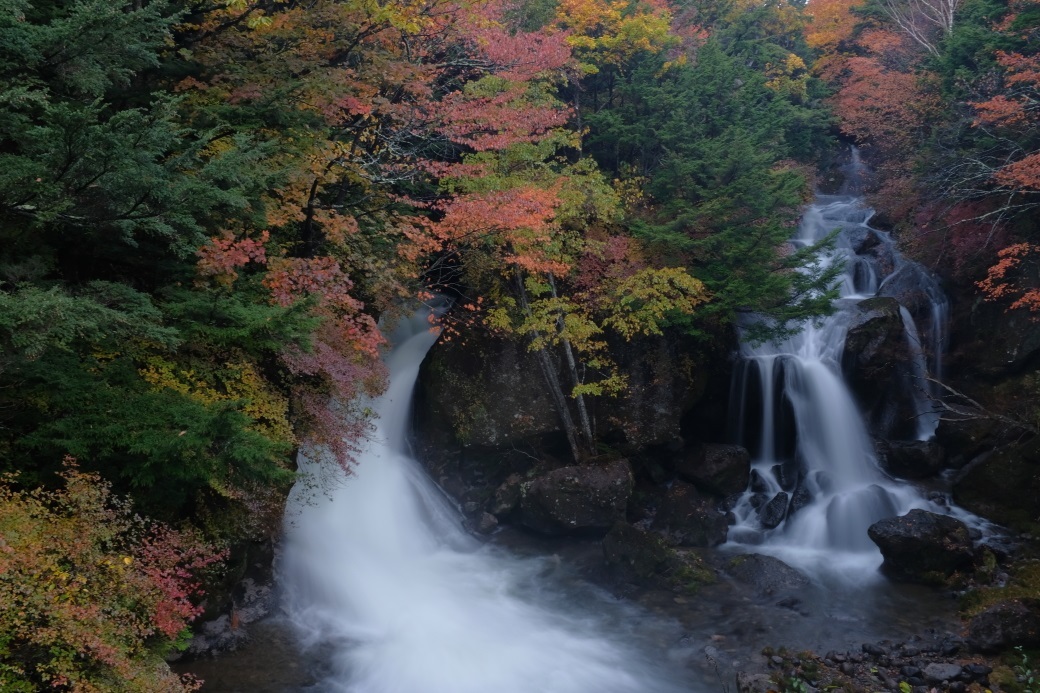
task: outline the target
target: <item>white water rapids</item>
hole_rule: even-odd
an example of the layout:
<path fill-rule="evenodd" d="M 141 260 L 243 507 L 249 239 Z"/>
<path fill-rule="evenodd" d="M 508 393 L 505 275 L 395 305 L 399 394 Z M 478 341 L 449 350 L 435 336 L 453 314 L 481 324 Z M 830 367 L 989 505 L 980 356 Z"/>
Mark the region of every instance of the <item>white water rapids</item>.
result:
<path fill-rule="evenodd" d="M 730 527 L 729 548 L 770 554 L 820 580 L 847 583 L 878 581 L 882 556 L 867 534 L 867 528 L 878 520 L 904 514 L 915 508 L 954 515 L 979 528 L 985 523 L 942 500 L 938 502 L 908 483 L 891 478 L 880 467 L 863 415 L 842 376 L 842 361 L 846 337 L 861 301 L 879 295 L 914 303 L 916 318 L 904 304 L 899 308 L 909 358 L 899 392 L 890 392 L 888 397 L 904 401 L 902 410 L 881 420 L 884 437 L 927 441 L 933 437 L 939 422 L 926 375 L 940 375 L 948 311 L 946 299 L 931 272 L 899 255 L 890 236 L 868 226 L 873 211 L 856 195 L 821 196 L 805 212 L 794 244 L 807 247 L 838 230 L 834 249 L 822 258 L 823 263 L 845 262 L 835 314 L 781 343 L 743 344 L 732 394 L 737 439 L 753 452 L 752 484 L 733 510 L 737 521 Z"/>
<path fill-rule="evenodd" d="M 684 600 L 667 591 L 643 603 L 676 618 L 667 621 L 640 607 L 617 600 L 574 577 L 558 557 L 522 558 L 474 539 L 464 528 L 460 514 L 410 455 L 407 438 L 411 396 L 422 359 L 436 339 L 423 313 L 400 327 L 386 358 L 391 380 L 386 394 L 368 404 L 377 414 L 371 439 L 360 453 L 352 476 L 316 483 L 337 467 L 300 457 L 301 479 L 290 496 L 280 574 L 284 605 L 320 682 L 307 690 L 335 693 L 686 693 L 718 689 L 766 646 L 857 648 L 862 641 L 916 631 L 927 623 L 943 629 L 950 605 L 926 590 L 884 583 L 877 569 L 882 557 L 865 532 L 871 523 L 918 507 L 974 519 L 881 471 L 861 413 L 841 375 L 844 343 L 857 303 L 874 295 L 914 295 L 917 302 L 900 310 L 910 357 L 906 378 L 910 387 L 926 373 L 939 374 L 947 308 L 938 285 L 925 270 L 901 258 L 887 235 L 869 228 L 870 210 L 855 196 L 822 197 L 806 211 L 796 243 L 809 244 L 841 227 L 836 249 L 825 261 L 848 263 L 837 313 L 781 344 L 744 345 L 732 395 L 739 437 L 753 452 L 755 482 L 736 504 L 727 550 L 773 554 L 813 578 L 811 585 L 782 600 L 722 581 L 708 593 Z M 904 438 L 926 440 L 936 431 L 925 389 L 907 390 L 915 410 L 912 423 L 889 421 Z M 762 526 L 763 503 L 784 494 L 781 522 L 774 528 Z M 875 236 L 875 250 L 865 254 L 854 250 L 866 232 Z"/>
<path fill-rule="evenodd" d="M 386 356 L 391 378 L 388 391 L 371 405 L 378 415 L 373 436 L 358 458 L 354 474 L 324 491 L 299 483 L 290 498 L 282 580 L 289 614 L 306 644 L 323 647 L 328 671 L 319 690 L 358 693 L 662 693 L 694 690 L 660 650 L 654 661 L 634 644 L 645 621 L 587 585 L 570 594 L 544 573 L 552 569 L 552 560 L 521 559 L 479 544 L 467 534 L 456 511 L 409 454 L 406 437 L 411 395 L 421 360 L 435 340 L 424 315 L 419 315 L 393 335 L 394 349 Z M 301 460 L 301 472 L 317 474 L 316 462 Z"/>

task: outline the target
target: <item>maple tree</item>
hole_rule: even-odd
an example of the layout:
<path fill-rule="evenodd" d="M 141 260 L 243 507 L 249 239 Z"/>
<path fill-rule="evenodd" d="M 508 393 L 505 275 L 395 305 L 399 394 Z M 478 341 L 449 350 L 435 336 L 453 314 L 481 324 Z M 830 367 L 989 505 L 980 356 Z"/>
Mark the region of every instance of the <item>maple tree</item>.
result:
<path fill-rule="evenodd" d="M 6 691 L 105 691 L 176 692 L 197 690 L 195 679 L 174 675 L 161 657 L 179 642 L 191 621 L 201 613 L 198 572 L 222 560 L 223 554 L 203 544 L 194 534 L 141 520 L 126 501 L 112 495 L 107 484 L 95 475 L 79 471 L 73 460 L 67 458 L 62 475 L 63 487 L 54 491 L 21 491 L 10 478 L 0 479 L 0 686 Z"/>

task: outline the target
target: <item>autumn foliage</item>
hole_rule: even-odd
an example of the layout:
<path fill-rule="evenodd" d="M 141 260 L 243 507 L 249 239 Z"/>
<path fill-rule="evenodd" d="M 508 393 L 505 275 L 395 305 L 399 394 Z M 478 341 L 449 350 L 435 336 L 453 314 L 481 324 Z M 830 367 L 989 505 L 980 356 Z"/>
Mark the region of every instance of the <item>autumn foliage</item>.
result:
<path fill-rule="evenodd" d="M 125 500 L 112 495 L 107 484 L 96 475 L 83 473 L 68 459 L 62 478 L 64 486 L 56 491 L 21 491 L 10 478 L 0 482 L 0 689 L 11 692 L 44 690 L 94 692 L 133 691 L 144 693 L 195 691 L 194 680 L 172 674 L 161 656 L 184 635 L 190 622 L 201 612 L 199 572 L 219 562 L 224 555 L 199 542 L 196 535 L 140 519 Z"/>

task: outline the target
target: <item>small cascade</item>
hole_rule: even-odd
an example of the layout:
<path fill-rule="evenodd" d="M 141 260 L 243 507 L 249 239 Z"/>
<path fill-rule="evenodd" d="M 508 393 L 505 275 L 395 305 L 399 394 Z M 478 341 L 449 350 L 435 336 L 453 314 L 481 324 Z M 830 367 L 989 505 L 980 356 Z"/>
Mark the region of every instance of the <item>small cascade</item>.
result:
<path fill-rule="evenodd" d="M 354 474 L 331 486 L 299 482 L 290 496 L 281 579 L 290 616 L 304 644 L 321 661 L 322 681 L 316 690 L 361 693 L 674 693 L 695 690 L 659 643 L 678 641 L 672 625 L 657 622 L 576 580 L 553 579 L 560 567 L 550 559 L 521 559 L 476 541 L 464 530 L 459 513 L 411 457 L 406 437 L 412 391 L 422 358 L 436 339 L 422 313 L 393 335 L 394 348 L 385 359 L 391 375 L 388 391 L 370 405 L 378 416 L 371 439 L 359 453 Z M 301 472 L 320 477 L 320 461 L 300 459 Z"/>
<path fill-rule="evenodd" d="M 900 254 L 889 235 L 868 226 L 873 213 L 854 192 L 864 174 L 855 154 L 846 174 L 853 187 L 838 196 L 820 196 L 806 211 L 793 244 L 801 247 L 816 243 L 838 229 L 834 247 L 822 260 L 825 264 L 845 262 L 835 314 L 782 342 L 742 346 L 732 386 L 731 418 L 736 439 L 750 449 L 753 459 L 752 483 L 733 509 L 736 521 L 730 529 L 729 544 L 769 553 L 817 575 L 871 576 L 882 557 L 865 532 L 871 523 L 918 508 L 948 513 L 910 486 L 892 479 L 881 469 L 863 415 L 842 375 L 846 338 L 864 300 L 882 295 L 898 300 L 908 353 L 907 366 L 900 375 L 902 392 L 893 394 L 903 403 L 898 415 L 888 415 L 875 433 L 888 438 L 930 440 L 938 426 L 930 377 L 941 377 L 949 310 L 947 300 L 933 274 Z"/>

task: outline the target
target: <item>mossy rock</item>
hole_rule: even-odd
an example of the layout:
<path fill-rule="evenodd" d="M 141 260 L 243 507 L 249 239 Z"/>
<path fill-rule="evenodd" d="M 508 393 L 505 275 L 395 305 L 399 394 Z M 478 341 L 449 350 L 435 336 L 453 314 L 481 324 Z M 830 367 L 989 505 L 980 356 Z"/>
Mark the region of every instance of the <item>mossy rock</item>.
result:
<path fill-rule="evenodd" d="M 1024 444 L 1002 448 L 983 461 L 969 468 L 953 487 L 953 495 L 955 502 L 966 509 L 1001 524 L 1022 532 L 1040 534 L 1040 437 Z"/>
<path fill-rule="evenodd" d="M 651 531 L 640 529 L 624 522 L 617 522 L 603 540 L 604 559 L 610 572 L 617 581 L 647 587 L 666 588 L 690 594 L 697 592 L 704 585 L 712 584 L 716 579 L 715 572 L 705 561 L 698 551 L 691 549 L 676 549 L 669 546 L 663 537 Z"/>

